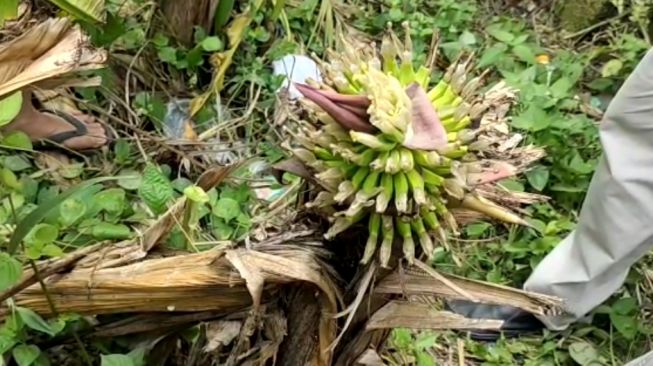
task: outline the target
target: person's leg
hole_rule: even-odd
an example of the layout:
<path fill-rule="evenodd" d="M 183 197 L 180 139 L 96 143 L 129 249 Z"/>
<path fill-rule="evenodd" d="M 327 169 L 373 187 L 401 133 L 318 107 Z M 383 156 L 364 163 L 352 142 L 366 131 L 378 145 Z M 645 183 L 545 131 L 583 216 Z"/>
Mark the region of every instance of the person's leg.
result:
<path fill-rule="evenodd" d="M 32 104 L 31 93 L 27 91 L 23 91 L 23 100 L 21 109 L 18 115 L 7 125 L 2 128 L 3 132 L 21 131 L 28 135 L 32 141 L 39 141 L 64 132 L 75 131 L 75 127 L 63 118 L 47 112 L 36 110 Z M 88 116 L 81 113 L 75 113 L 73 116 L 84 124 L 87 131 L 81 136 L 74 136 L 62 142 L 62 145 L 72 150 L 84 150 L 98 148 L 107 143 L 107 135 L 105 130 L 102 125 L 96 122 L 93 117 Z"/>
<path fill-rule="evenodd" d="M 641 356 L 636 359 L 629 362 L 625 365 L 623 366 L 649 366 L 653 365 L 653 351 L 651 351 Z"/>
<path fill-rule="evenodd" d="M 526 290 L 559 297 L 565 302 L 566 315 L 555 317 L 538 317 L 550 330 L 561 330 L 580 319 L 608 298 L 622 285 L 631 266 L 653 246 L 653 51 L 649 51 L 620 89 L 608 108 L 601 124 L 599 133 L 603 149 L 603 155 L 598 165 L 583 205 L 576 229 L 558 245 L 538 265 L 524 286 Z M 450 302 L 450 310 L 469 317 L 504 319 L 504 329 L 518 333 L 528 328 L 533 329 L 533 322 L 518 309 L 465 302 Z M 486 333 L 479 333 L 479 337 L 491 337 Z"/>
<path fill-rule="evenodd" d="M 653 246 L 653 51 L 649 51 L 620 89 L 610 104 L 599 128 L 603 152 L 584 202 L 576 229 L 555 248 L 536 268 L 523 287 L 527 290 L 555 296 L 564 299 L 567 315 L 541 319 L 549 329 L 561 330 L 584 316 L 611 296 L 623 283 L 631 266 Z"/>

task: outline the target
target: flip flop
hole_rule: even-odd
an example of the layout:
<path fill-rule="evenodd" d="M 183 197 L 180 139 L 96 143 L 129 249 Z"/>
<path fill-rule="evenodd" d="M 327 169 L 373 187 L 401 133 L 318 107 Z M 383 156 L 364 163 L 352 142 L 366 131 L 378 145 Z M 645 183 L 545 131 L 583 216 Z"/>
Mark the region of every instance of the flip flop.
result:
<path fill-rule="evenodd" d="M 50 149 L 63 150 L 67 152 L 73 151 L 77 153 L 87 155 L 97 152 L 98 148 L 91 148 L 79 150 L 67 148 L 63 145 L 66 141 L 73 138 L 87 136 L 88 134 L 88 129 L 85 123 L 73 115 L 62 111 L 48 111 L 43 113 L 60 118 L 76 129 L 59 133 L 47 137 L 34 143 L 34 148 L 46 150 Z M 113 132 L 105 126 L 103 127 L 107 141 L 106 145 L 111 145 L 115 139 Z"/>

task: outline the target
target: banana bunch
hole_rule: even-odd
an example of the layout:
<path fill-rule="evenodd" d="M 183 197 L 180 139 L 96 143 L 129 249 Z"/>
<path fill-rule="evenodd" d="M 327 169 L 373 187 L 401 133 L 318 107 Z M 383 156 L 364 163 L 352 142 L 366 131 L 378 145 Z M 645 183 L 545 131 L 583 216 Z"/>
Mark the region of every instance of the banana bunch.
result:
<path fill-rule="evenodd" d="M 361 263 L 368 263 L 378 251 L 380 264 L 387 267 L 395 240 L 401 241 L 405 259 L 412 263 L 415 257 L 417 241 L 423 253 L 430 257 L 437 243 L 445 242 L 449 233 L 457 233 L 457 224 L 450 207 L 463 207 L 509 223 L 526 224 L 517 215 L 474 193 L 467 180 L 467 174 L 477 174 L 473 167 L 479 165 L 483 144 L 476 141 L 477 131 L 470 129 L 472 122 L 480 118 L 488 107 L 478 95 L 485 75 L 468 78 L 471 71 L 471 58 L 454 62 L 437 82 L 432 83 L 432 68 L 424 65 L 415 70 L 409 35 L 402 45 L 392 32 L 382 42 L 379 56 L 374 45 L 356 46 L 349 44 L 340 52 L 327 52 L 328 62 L 320 63 L 325 76 L 323 83 L 310 82 L 296 86 L 305 97 L 300 103 L 305 117 L 297 121 L 295 128 L 288 128 L 291 139 L 284 146 L 313 171 L 321 189 L 307 206 L 325 209 L 330 213 L 331 225 L 324 238 L 330 239 L 357 223 L 367 224 L 368 238 Z"/>

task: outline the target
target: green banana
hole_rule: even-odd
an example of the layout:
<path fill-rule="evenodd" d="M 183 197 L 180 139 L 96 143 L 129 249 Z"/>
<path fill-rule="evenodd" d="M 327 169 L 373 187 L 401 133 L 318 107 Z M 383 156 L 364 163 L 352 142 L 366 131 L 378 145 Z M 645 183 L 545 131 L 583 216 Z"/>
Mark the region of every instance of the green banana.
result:
<path fill-rule="evenodd" d="M 394 236 L 394 231 L 393 220 L 392 216 L 382 215 L 382 228 L 383 238 L 379 254 L 379 258 L 381 263 L 381 266 L 387 268 L 389 263 L 389 260 L 391 255 Z"/>
<path fill-rule="evenodd" d="M 384 173 L 381 178 L 381 184 L 382 190 L 376 198 L 376 213 L 384 213 L 386 210 L 393 195 L 393 176 L 389 174 Z"/>
<path fill-rule="evenodd" d="M 402 172 L 397 172 L 393 177 L 394 189 L 395 199 L 394 197 L 395 206 L 398 212 L 403 213 L 407 212 L 408 208 L 408 181 L 406 175 Z"/>
<path fill-rule="evenodd" d="M 432 241 L 425 228 L 421 217 L 415 217 L 411 222 L 411 226 L 414 233 L 418 236 L 420 244 L 424 252 L 429 258 L 432 257 L 434 250 L 434 246 Z"/>
<path fill-rule="evenodd" d="M 402 217 L 396 217 L 396 227 L 403 240 L 403 253 L 408 262 L 412 265 L 415 257 L 415 247 L 413 239 L 412 234 L 411 226 L 409 222 L 404 221 Z"/>
<path fill-rule="evenodd" d="M 399 151 L 400 150 L 394 150 L 389 153 L 389 155 L 387 161 L 386 160 L 385 172 L 390 174 L 394 174 L 400 171 L 401 169 L 401 155 Z"/>
<path fill-rule="evenodd" d="M 365 248 L 363 258 L 362 256 L 361 263 L 364 264 L 368 264 L 375 252 L 377 247 L 379 233 L 381 226 L 381 215 L 373 212 L 370 216 L 368 226 L 368 237 Z"/>
<path fill-rule="evenodd" d="M 391 152 L 381 152 L 373 162 L 371 162 L 370 167 L 374 170 L 381 170 L 385 171 L 386 170 L 386 166 L 390 153 Z"/>
<path fill-rule="evenodd" d="M 410 150 L 403 148 L 402 147 L 399 151 L 400 157 L 400 164 L 399 162 L 400 169 L 406 172 L 410 171 L 414 169 L 414 160 L 412 152 Z"/>
<path fill-rule="evenodd" d="M 389 151 L 393 149 L 397 144 L 391 142 L 385 141 L 374 135 L 363 132 L 354 131 L 350 131 L 350 136 L 353 141 L 363 144 L 369 147 L 378 151 Z"/>
<path fill-rule="evenodd" d="M 412 191 L 414 200 L 417 205 L 421 205 L 426 204 L 426 195 L 424 185 L 424 181 L 421 175 L 414 169 L 407 172 L 406 175 L 407 176 L 411 191 Z"/>
<path fill-rule="evenodd" d="M 421 168 L 420 172 L 425 184 L 427 184 L 435 186 L 441 186 L 443 183 L 445 179 L 441 176 L 435 173 L 430 170 L 425 168 Z"/>
<path fill-rule="evenodd" d="M 440 80 L 436 86 L 427 93 L 427 95 L 432 104 L 443 95 L 449 86 L 444 80 Z"/>

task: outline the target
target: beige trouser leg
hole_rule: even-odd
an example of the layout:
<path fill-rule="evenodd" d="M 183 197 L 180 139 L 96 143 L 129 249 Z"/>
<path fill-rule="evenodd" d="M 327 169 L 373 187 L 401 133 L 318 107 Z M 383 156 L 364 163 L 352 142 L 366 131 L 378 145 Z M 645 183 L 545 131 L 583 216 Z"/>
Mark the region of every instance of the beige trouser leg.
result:
<path fill-rule="evenodd" d="M 621 88 L 611 103 L 600 126 L 600 137 L 604 152 L 597 168 L 581 211 L 579 222 L 575 230 L 558 245 L 536 268 L 524 286 L 526 290 L 557 296 L 565 300 L 568 315 L 540 319 L 552 330 L 561 330 L 583 317 L 613 294 L 623 283 L 631 266 L 653 247 L 653 51 L 649 51 Z"/>
<path fill-rule="evenodd" d="M 653 351 L 651 351 L 646 354 L 636 359 L 631 361 L 625 365 L 623 366 L 653 366 Z"/>

